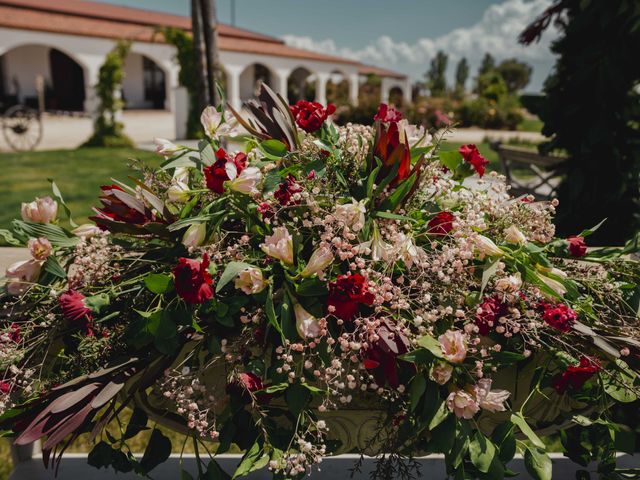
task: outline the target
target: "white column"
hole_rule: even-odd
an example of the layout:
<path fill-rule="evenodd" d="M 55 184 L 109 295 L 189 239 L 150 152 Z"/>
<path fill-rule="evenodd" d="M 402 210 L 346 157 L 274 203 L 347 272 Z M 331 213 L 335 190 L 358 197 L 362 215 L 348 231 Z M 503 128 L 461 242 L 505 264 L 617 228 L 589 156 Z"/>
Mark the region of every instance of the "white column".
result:
<path fill-rule="evenodd" d="M 407 105 L 412 103 L 412 89 L 411 82 L 409 78 L 407 78 L 404 82 L 404 87 L 402 87 L 403 92 L 404 96 L 404 100 Z"/>
<path fill-rule="evenodd" d="M 316 80 L 316 102 L 326 106 L 327 101 L 326 94 L 326 86 L 328 81 L 330 77 L 329 73 L 318 72 Z"/>
<path fill-rule="evenodd" d="M 359 75 L 356 73 L 349 76 L 349 98 L 351 105 L 356 106 L 358 105 L 359 93 Z"/>
<path fill-rule="evenodd" d="M 389 94 L 391 87 L 389 83 L 389 79 L 383 77 L 381 80 L 381 86 L 380 84 L 381 91 L 381 95 L 380 102 L 383 103 L 388 103 L 389 101 Z"/>
<path fill-rule="evenodd" d="M 84 82 L 85 90 L 84 111 L 93 118 L 95 118 L 99 101 L 96 94 L 95 90 L 99 77 L 99 70 L 104 60 L 104 56 L 99 56 L 88 56 L 88 58 L 83 58 L 83 64 Z"/>
<path fill-rule="evenodd" d="M 238 112 L 242 106 L 242 103 L 240 95 L 240 78 L 243 68 L 239 66 L 232 66 L 226 65 L 225 67 L 227 74 L 227 100 L 232 107 Z"/>
<path fill-rule="evenodd" d="M 284 100 L 288 103 L 289 102 L 288 95 L 288 80 L 291 70 L 287 69 L 277 69 L 275 73 L 276 73 L 275 83 L 274 87 L 276 92 L 282 96 Z"/>

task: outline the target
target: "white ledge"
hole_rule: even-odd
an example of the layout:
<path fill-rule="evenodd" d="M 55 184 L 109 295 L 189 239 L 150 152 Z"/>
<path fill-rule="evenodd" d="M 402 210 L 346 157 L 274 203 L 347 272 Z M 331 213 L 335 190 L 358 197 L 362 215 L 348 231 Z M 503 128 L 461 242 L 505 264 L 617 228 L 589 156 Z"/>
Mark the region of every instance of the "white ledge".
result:
<path fill-rule="evenodd" d="M 113 469 L 95 469 L 87 464 L 86 454 L 76 454 L 70 453 L 63 457 L 57 478 L 61 480 L 88 478 L 92 480 L 137 480 L 141 478 L 132 473 L 115 474 Z M 320 465 L 320 471 L 313 470 L 309 478 L 316 480 L 328 479 L 335 480 L 347 480 L 351 470 L 360 456 L 351 454 L 326 458 Z M 41 455 L 36 456 L 17 464 L 8 480 L 50 480 L 54 478 L 53 472 L 44 468 Z M 415 459 L 421 466 L 421 477 L 437 480 L 446 478 L 445 465 L 442 455 L 432 455 Z M 575 472 L 585 468 L 572 462 L 561 454 L 550 454 L 553 461 L 553 479 L 566 479 L 575 478 Z M 153 470 L 151 474 L 154 480 L 174 480 L 180 477 L 180 455 L 172 455 L 167 461 Z M 618 454 L 618 468 L 640 468 L 640 454 L 633 455 Z M 217 462 L 228 472 L 232 473 L 239 462 L 241 455 L 221 455 L 216 457 Z M 510 469 L 520 474 L 517 479 L 531 478 L 526 472 L 523 459 L 518 455 L 509 465 Z M 354 476 L 355 480 L 364 480 L 369 478 L 369 474 L 375 467 L 375 459 L 367 457 L 362 466 L 362 473 Z M 183 455 L 184 468 L 197 478 L 197 469 L 194 455 Z M 267 470 L 251 473 L 246 478 L 252 480 L 271 480 L 271 474 Z M 595 473 L 597 464 L 593 464 L 585 469 Z"/>

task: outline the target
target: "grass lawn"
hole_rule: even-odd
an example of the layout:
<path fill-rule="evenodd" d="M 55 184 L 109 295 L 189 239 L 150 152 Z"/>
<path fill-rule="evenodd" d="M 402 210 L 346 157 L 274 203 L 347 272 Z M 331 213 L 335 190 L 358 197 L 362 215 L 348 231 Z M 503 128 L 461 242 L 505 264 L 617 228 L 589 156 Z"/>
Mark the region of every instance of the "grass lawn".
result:
<path fill-rule="evenodd" d="M 126 182 L 131 172 L 127 167 L 133 157 L 149 165 L 158 165 L 163 159 L 153 152 L 122 148 L 81 148 L 76 150 L 58 150 L 37 152 L 7 153 L 0 153 L 0 228 L 7 228 L 11 220 L 20 216 L 21 202 L 31 201 L 37 196 L 52 195 L 48 178 L 53 179 L 59 187 L 77 223 L 83 223 L 92 212 L 91 207 L 97 205 L 100 185 L 111 183 L 111 177 Z M 489 168 L 499 170 L 497 153 L 490 149 L 488 143 L 482 143 L 478 145 L 480 151 L 490 162 Z M 442 148 L 446 150 L 457 150 L 461 143 L 443 142 Z"/>
<path fill-rule="evenodd" d="M 517 127 L 517 131 L 536 132 L 541 132 L 542 128 L 543 128 L 544 124 L 537 116 L 533 118 L 525 118 Z"/>
<path fill-rule="evenodd" d="M 47 179 L 51 178 L 56 182 L 77 223 L 83 223 L 92 212 L 91 207 L 97 204 L 100 185 L 112 183 L 111 177 L 127 182 L 127 176 L 131 174 L 127 167 L 131 158 L 137 158 L 150 165 L 159 165 L 163 159 L 153 152 L 122 148 L 82 148 L 75 150 L 59 150 L 36 152 L 0 153 L 0 228 L 6 228 L 13 218 L 20 217 L 21 202 L 31 201 L 37 196 L 41 197 L 52 194 L 50 184 Z"/>

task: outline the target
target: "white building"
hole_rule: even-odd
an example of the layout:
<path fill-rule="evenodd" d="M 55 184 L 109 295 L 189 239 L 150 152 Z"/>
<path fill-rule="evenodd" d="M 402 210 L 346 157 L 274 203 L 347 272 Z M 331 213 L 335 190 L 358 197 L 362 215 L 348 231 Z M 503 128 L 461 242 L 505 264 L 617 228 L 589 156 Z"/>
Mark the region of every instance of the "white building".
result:
<path fill-rule="evenodd" d="M 159 28 L 174 27 L 190 30 L 190 18 L 162 13 L 81 0 L 0 0 L 0 101 L 37 104 L 37 82 L 44 83 L 46 110 L 93 112 L 95 104 L 94 86 L 105 57 L 119 39 L 131 40 L 131 49 L 125 63 L 125 76 L 122 94 L 127 109 L 165 109 L 180 116 L 184 97 L 180 96 L 176 107 L 179 67 L 175 59 L 175 48 L 165 43 Z M 288 46 L 276 38 L 225 25 L 219 25 L 220 62 L 226 74 L 226 90 L 229 101 L 236 108 L 253 95 L 259 82 L 265 82 L 291 102 L 295 102 L 300 96 L 314 94 L 316 101 L 327 103 L 327 87 L 330 82 L 348 82 L 341 87 L 352 104 L 357 104 L 359 87 L 367 74 L 377 74 L 381 79 L 381 101 L 388 101 L 391 92 L 409 103 L 411 92 L 409 81 L 405 75 L 342 58 L 325 55 Z"/>

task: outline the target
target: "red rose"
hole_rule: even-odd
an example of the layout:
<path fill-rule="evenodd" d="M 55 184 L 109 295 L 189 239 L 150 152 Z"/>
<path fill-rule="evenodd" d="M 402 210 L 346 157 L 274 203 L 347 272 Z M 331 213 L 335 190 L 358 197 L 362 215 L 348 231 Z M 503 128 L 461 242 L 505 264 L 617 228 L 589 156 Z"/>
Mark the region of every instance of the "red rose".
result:
<path fill-rule="evenodd" d="M 459 152 L 467 163 L 471 164 L 479 176 L 479 178 L 483 176 L 485 172 L 485 168 L 489 163 L 480 153 L 475 145 L 471 144 L 467 145 L 463 145 L 459 148 Z"/>
<path fill-rule="evenodd" d="M 565 333 L 570 331 L 572 326 L 577 321 L 577 313 L 566 305 L 564 304 L 551 305 L 547 304 L 543 304 L 542 307 L 544 310 L 542 317 L 547 324 L 559 331 Z"/>
<path fill-rule="evenodd" d="M 294 194 L 302 191 L 301 186 L 297 183 L 295 177 L 290 174 L 286 177 L 285 181 L 280 184 L 278 188 L 274 193 L 274 196 L 282 206 L 286 206 L 291 202 L 291 198 Z"/>
<path fill-rule="evenodd" d="M 173 270 L 174 281 L 176 290 L 179 296 L 188 303 L 201 303 L 213 297 L 212 278 L 208 271 L 209 261 L 209 256 L 205 253 L 201 261 L 184 258 L 179 258 L 178 263 Z"/>
<path fill-rule="evenodd" d="M 103 230 L 108 230 L 109 224 L 103 221 L 104 219 L 113 221 L 139 225 L 143 225 L 154 220 L 153 215 L 149 209 L 141 202 L 130 194 L 125 191 L 119 185 L 101 185 L 102 194 L 99 199 L 102 204 L 102 209 L 95 209 L 98 214 L 97 216 L 89 217 Z"/>
<path fill-rule="evenodd" d="M 381 103 L 377 112 L 374 117 L 374 121 L 389 122 L 396 122 L 401 121 L 403 117 L 401 113 L 393 107 L 389 107 L 387 104 Z"/>
<path fill-rule="evenodd" d="M 329 103 L 325 109 L 320 103 L 303 100 L 299 100 L 295 105 L 291 105 L 290 109 L 295 119 L 297 125 L 302 129 L 308 133 L 312 133 L 320 129 L 322 125 L 330 115 L 334 113 L 336 109 L 335 105 Z"/>
<path fill-rule="evenodd" d="M 578 390 L 582 388 L 585 383 L 595 374 L 601 370 L 601 365 L 596 359 L 584 356 L 582 356 L 578 365 L 572 365 L 567 367 L 565 371 L 554 379 L 553 385 L 558 393 L 563 393 L 570 387 L 574 390 Z"/>
<path fill-rule="evenodd" d="M 445 211 L 441 211 L 431 219 L 428 223 L 428 233 L 435 235 L 445 235 L 449 233 L 453 228 L 453 221 L 455 220 L 455 216 L 451 212 Z"/>
<path fill-rule="evenodd" d="M 567 238 L 568 243 L 568 247 L 570 255 L 574 257 L 581 257 L 585 256 L 587 252 L 587 248 L 585 242 L 584 237 L 578 236 L 571 236 Z"/>
<path fill-rule="evenodd" d="M 342 320 L 350 320 L 356 315 L 360 304 L 372 305 L 374 300 L 374 295 L 369 292 L 366 279 L 361 274 L 355 274 L 338 276 L 336 281 L 330 283 L 329 288 L 328 306 L 335 308 L 331 313 Z"/>
<path fill-rule="evenodd" d="M 239 152 L 232 158 L 224 149 L 220 148 L 216 153 L 217 160 L 211 165 L 205 168 L 204 172 L 207 188 L 215 192 L 220 194 L 224 193 L 224 182 L 230 180 L 228 173 L 228 169 L 235 169 L 238 176 L 246 167 L 248 162 L 246 153 Z"/>
<path fill-rule="evenodd" d="M 0 381 L 0 391 L 1 393 L 6 395 L 7 394 L 11 391 L 11 383 L 6 381 Z"/>
<path fill-rule="evenodd" d="M 508 314 L 508 306 L 501 301 L 500 297 L 496 295 L 491 297 L 486 297 L 479 307 L 482 311 L 476 315 L 474 324 L 478 327 L 480 335 L 487 335 L 496 324 L 499 318 Z"/>
<path fill-rule="evenodd" d="M 411 157 L 410 148 L 406 141 L 401 142 L 399 128 L 397 122 L 392 122 L 387 125 L 383 124 L 379 125 L 378 133 L 374 147 L 375 156 L 382 161 L 383 165 L 376 178 L 376 182 L 382 181 L 393 169 L 397 162 L 399 166 L 396 177 L 390 185 L 395 186 L 410 175 L 411 171 Z"/>
<path fill-rule="evenodd" d="M 241 399 L 247 403 L 251 401 L 251 393 L 263 390 L 265 387 L 260 377 L 251 372 L 240 373 L 232 382 L 227 385 L 226 390 L 229 395 L 233 395 Z M 264 404 L 268 403 L 272 396 L 268 394 L 261 394 L 256 396 L 256 399 L 259 404 Z"/>
<path fill-rule="evenodd" d="M 9 329 L 8 336 L 10 340 L 16 343 L 20 343 L 22 340 L 21 333 L 21 329 L 19 325 L 14 322 L 10 325 Z"/>
<path fill-rule="evenodd" d="M 86 297 L 81 293 L 74 290 L 70 290 L 60 295 L 59 301 L 64 317 L 75 322 L 83 320 L 92 320 L 92 310 L 86 305 L 85 300 Z"/>
<path fill-rule="evenodd" d="M 367 370 L 370 370 L 376 381 L 380 385 L 387 383 L 396 389 L 400 383 L 398 378 L 397 357 L 407 352 L 409 348 L 410 344 L 405 335 L 390 322 L 384 321 L 377 330 L 378 340 L 370 344 L 368 348 L 362 350 L 363 364 Z M 415 371 L 415 366 L 409 363 L 405 363 L 411 377 Z"/>
<path fill-rule="evenodd" d="M 70 290 L 60 295 L 59 301 L 64 317 L 71 321 L 80 323 L 84 329 L 87 336 L 94 336 L 92 311 L 86 304 L 84 295 L 74 290 Z"/>
<path fill-rule="evenodd" d="M 263 219 L 268 219 L 272 218 L 275 214 L 275 212 L 273 208 L 269 203 L 265 202 L 261 202 L 257 207 L 257 208 L 258 213 L 260 213 Z"/>

